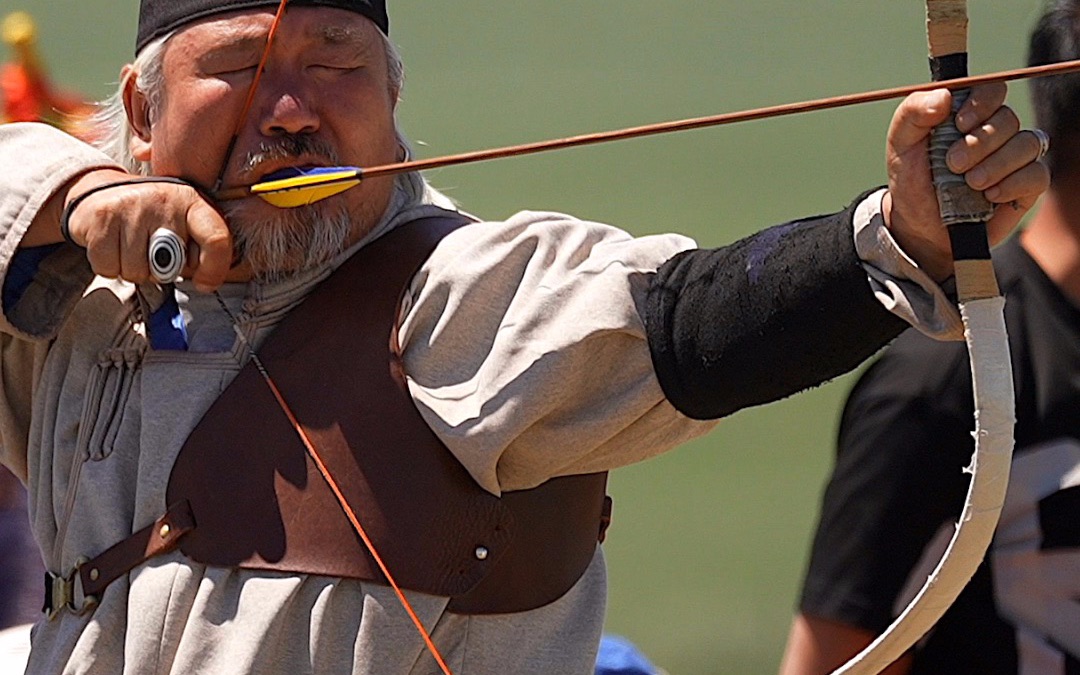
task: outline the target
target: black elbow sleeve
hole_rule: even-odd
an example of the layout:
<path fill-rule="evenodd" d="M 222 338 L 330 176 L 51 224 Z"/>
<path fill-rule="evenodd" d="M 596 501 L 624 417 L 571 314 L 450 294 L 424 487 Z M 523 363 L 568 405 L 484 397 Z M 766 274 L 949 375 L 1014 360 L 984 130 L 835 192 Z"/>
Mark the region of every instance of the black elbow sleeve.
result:
<path fill-rule="evenodd" d="M 852 218 L 857 201 L 843 212 L 778 225 L 719 249 L 686 251 L 665 263 L 652 278 L 643 313 L 653 362 L 666 397 L 684 414 L 697 419 L 717 419 L 745 407 L 772 402 L 852 370 L 908 325 L 887 311 L 875 298 L 854 248 Z"/>

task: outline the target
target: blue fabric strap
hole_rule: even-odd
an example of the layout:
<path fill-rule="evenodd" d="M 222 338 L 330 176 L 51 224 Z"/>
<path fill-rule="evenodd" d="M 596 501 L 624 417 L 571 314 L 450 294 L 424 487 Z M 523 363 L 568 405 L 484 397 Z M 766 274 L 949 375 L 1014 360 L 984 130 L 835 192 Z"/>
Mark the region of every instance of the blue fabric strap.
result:
<path fill-rule="evenodd" d="M 147 325 L 151 347 L 156 350 L 186 351 L 188 347 L 186 325 L 177 303 L 174 286 L 170 284 L 163 287 L 164 301 L 160 307 L 150 315 Z M 3 308 L 7 312 L 19 302 L 32 282 L 42 262 L 52 253 L 65 245 L 58 243 L 18 249 L 13 257 L 3 283 L 2 294 Z"/>
<path fill-rule="evenodd" d="M 64 245 L 59 243 L 40 246 L 23 248 L 16 250 L 4 280 L 2 292 L 3 306 L 6 312 L 16 305 L 32 282 L 42 261 L 55 251 Z"/>
<path fill-rule="evenodd" d="M 161 350 L 186 351 L 188 347 L 188 339 L 186 325 L 176 299 L 175 288 L 172 284 L 163 285 L 164 300 L 161 306 L 151 314 L 147 323 L 147 328 L 152 349 Z"/>

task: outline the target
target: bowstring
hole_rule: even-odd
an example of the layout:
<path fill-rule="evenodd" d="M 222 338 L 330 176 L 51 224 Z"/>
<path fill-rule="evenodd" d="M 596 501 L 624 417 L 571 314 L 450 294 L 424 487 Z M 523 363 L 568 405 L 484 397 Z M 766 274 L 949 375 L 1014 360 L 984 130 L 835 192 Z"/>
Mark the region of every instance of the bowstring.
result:
<path fill-rule="evenodd" d="M 232 323 L 235 332 L 248 349 L 253 362 L 302 442 L 308 455 L 330 488 L 354 530 L 360 538 L 380 569 L 444 675 L 453 675 L 433 640 L 386 564 L 322 459 L 316 447 L 303 428 L 253 347 L 241 330 L 237 317 L 228 307 L 219 293 L 215 291 L 217 301 Z M 274 39 L 283 19 L 289 0 L 281 0 L 268 33 L 265 47 L 246 95 L 245 102 L 232 135 L 215 184 L 214 193 L 221 189 L 223 179 L 241 133 L 250 113 L 259 84 L 269 58 Z"/>

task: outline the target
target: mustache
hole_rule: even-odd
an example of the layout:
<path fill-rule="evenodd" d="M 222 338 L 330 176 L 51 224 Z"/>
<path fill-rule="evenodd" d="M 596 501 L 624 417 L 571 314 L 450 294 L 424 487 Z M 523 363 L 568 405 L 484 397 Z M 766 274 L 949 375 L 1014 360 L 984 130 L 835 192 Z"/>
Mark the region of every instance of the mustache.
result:
<path fill-rule="evenodd" d="M 244 155 L 240 169 L 243 174 L 253 174 L 261 166 L 269 162 L 300 158 L 307 160 L 316 159 L 324 160 L 329 165 L 335 165 L 340 163 L 338 154 L 328 142 L 305 134 L 287 134 L 268 141 L 261 142 L 258 147 Z"/>

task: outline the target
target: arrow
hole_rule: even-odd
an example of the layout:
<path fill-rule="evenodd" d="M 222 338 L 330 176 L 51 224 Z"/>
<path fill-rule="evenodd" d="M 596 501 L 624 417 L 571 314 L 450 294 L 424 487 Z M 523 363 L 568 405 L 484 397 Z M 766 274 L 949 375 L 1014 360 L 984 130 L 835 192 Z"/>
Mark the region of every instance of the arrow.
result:
<path fill-rule="evenodd" d="M 213 192 L 214 199 L 225 201 L 257 196 L 280 208 L 293 208 L 313 203 L 340 193 L 358 184 L 363 180 L 413 171 L 420 171 L 583 146 L 791 115 L 900 98 L 918 92 L 944 88 L 960 90 L 983 84 L 1018 80 L 1080 72 L 1080 59 L 1052 64 L 896 87 L 708 116 L 671 121 L 556 139 L 495 148 L 433 158 L 407 161 L 367 168 L 349 167 L 319 167 L 309 170 L 295 169 L 295 175 L 246 186 L 234 186 Z"/>

